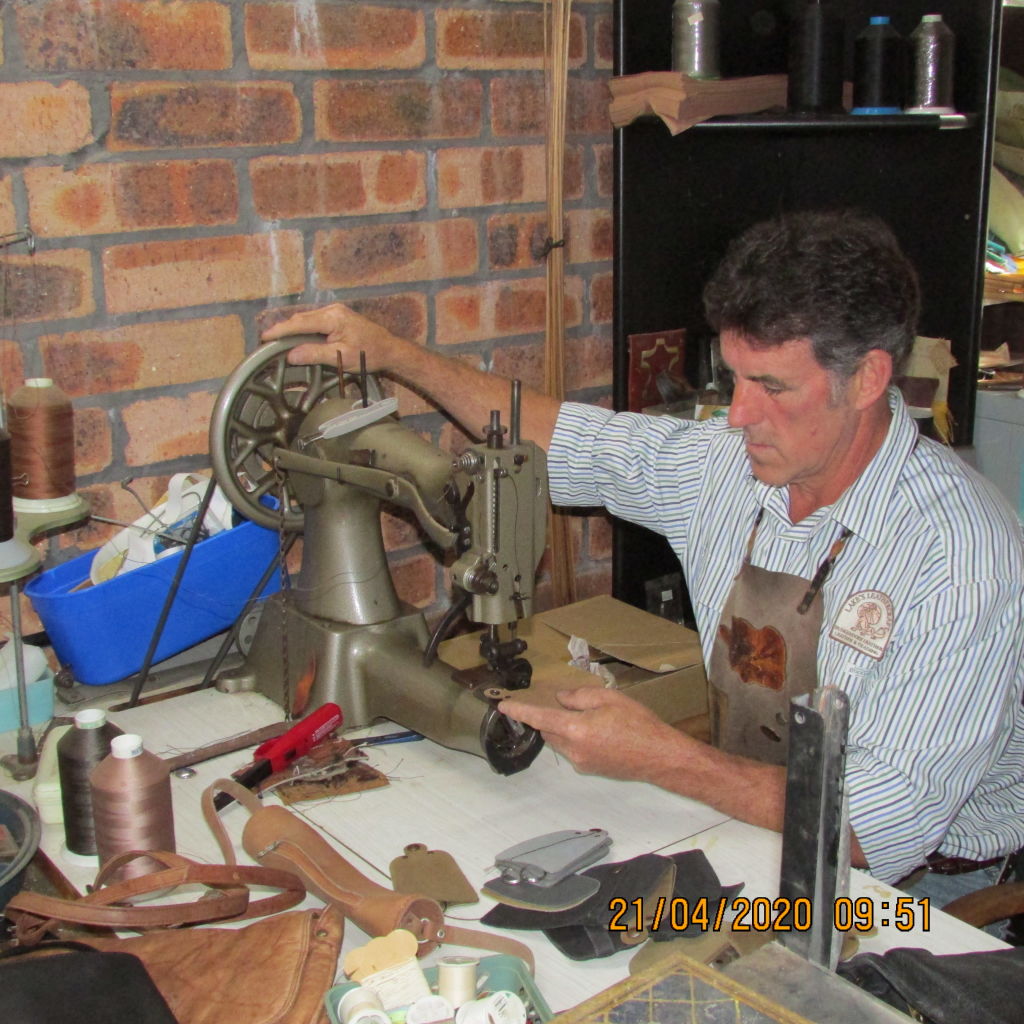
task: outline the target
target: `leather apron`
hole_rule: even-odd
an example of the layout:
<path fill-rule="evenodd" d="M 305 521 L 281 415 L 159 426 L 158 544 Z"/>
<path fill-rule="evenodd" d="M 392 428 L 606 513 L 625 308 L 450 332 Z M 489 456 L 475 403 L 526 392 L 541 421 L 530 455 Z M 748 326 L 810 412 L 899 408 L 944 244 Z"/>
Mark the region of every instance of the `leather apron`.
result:
<path fill-rule="evenodd" d="M 820 589 L 851 532 L 845 528 L 811 580 L 754 566 L 749 562 L 754 541 L 764 514 L 764 508 L 759 509 L 741 566 L 722 611 L 711 655 L 708 692 L 712 744 L 725 751 L 772 764 L 787 763 L 790 700 L 810 693 L 817 685 L 817 652 L 823 613 Z"/>

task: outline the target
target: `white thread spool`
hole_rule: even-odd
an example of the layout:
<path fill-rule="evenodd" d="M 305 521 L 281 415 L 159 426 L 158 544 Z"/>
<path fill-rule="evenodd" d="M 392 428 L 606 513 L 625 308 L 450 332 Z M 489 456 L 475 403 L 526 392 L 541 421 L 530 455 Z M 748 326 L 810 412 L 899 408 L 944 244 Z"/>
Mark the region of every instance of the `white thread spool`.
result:
<path fill-rule="evenodd" d="M 455 1009 L 449 1000 L 443 995 L 431 995 L 420 998 L 410 1004 L 406 1011 L 405 1018 L 406 1024 L 453 1024 Z"/>
<path fill-rule="evenodd" d="M 391 1024 L 391 1019 L 383 1008 L 383 1004 L 375 992 L 362 986 L 357 986 L 345 992 L 338 1001 L 336 1015 L 342 1024 Z"/>
<path fill-rule="evenodd" d="M 439 994 L 447 999 L 456 1010 L 462 1004 L 476 999 L 476 987 L 478 958 L 454 955 L 441 958 L 438 963 L 437 981 Z"/>
<path fill-rule="evenodd" d="M 524 1004 L 518 995 L 509 991 L 497 991 L 481 999 L 465 1003 L 456 1011 L 455 1024 L 526 1024 L 527 1012 Z"/>
<path fill-rule="evenodd" d="M 408 1006 L 416 1000 L 431 994 L 431 988 L 416 957 L 394 964 L 358 979 L 363 986 L 372 990 L 376 994 L 386 1014 L 398 1008 Z"/>

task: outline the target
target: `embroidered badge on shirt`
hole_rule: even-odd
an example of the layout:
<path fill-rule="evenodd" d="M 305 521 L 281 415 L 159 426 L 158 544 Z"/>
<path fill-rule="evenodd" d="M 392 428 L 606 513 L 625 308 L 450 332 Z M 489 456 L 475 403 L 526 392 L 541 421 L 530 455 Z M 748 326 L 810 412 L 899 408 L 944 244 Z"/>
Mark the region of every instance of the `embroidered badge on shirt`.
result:
<path fill-rule="evenodd" d="M 830 633 L 830 637 L 859 651 L 877 660 L 882 658 L 890 639 L 894 621 L 894 607 L 888 596 L 878 591 L 866 590 L 852 595 L 841 608 Z"/>

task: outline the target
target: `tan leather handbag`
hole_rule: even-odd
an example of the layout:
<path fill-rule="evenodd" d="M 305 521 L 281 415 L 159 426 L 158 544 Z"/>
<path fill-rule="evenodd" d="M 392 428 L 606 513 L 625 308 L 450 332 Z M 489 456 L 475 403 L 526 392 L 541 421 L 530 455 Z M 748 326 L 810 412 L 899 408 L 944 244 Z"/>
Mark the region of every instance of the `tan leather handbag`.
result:
<path fill-rule="evenodd" d="M 199 864 L 173 853 L 148 851 L 113 858 L 102 867 L 93 892 L 73 901 L 22 890 L 8 904 L 4 914 L 14 922 L 17 939 L 25 945 L 41 944 L 47 933 L 57 934 L 66 924 L 145 932 L 127 939 L 89 934 L 75 936 L 97 949 L 130 953 L 139 958 L 180 1024 L 321 1024 L 327 1019 L 322 1000 L 335 978 L 345 920 L 335 908 L 301 911 L 289 910 L 305 897 L 305 888 L 294 873 L 256 866 Z M 192 902 L 131 905 L 130 900 L 197 883 L 208 889 L 204 896 Z M 105 884 L 125 862 L 142 855 L 164 867 L 128 881 Z M 263 914 L 271 915 L 240 928 L 189 928 L 181 925 L 209 922 L 242 922 Z M 281 891 L 253 901 L 248 886 L 273 887 Z"/>

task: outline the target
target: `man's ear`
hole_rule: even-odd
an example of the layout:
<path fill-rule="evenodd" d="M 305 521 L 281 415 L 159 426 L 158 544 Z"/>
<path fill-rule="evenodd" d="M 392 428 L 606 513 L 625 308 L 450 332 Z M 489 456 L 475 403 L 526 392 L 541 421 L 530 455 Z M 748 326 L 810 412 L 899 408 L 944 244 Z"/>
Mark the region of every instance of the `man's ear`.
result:
<path fill-rule="evenodd" d="M 868 408 L 883 396 L 892 379 L 893 373 L 892 355 L 880 349 L 871 349 L 864 357 L 854 377 L 856 406 L 861 409 Z"/>

